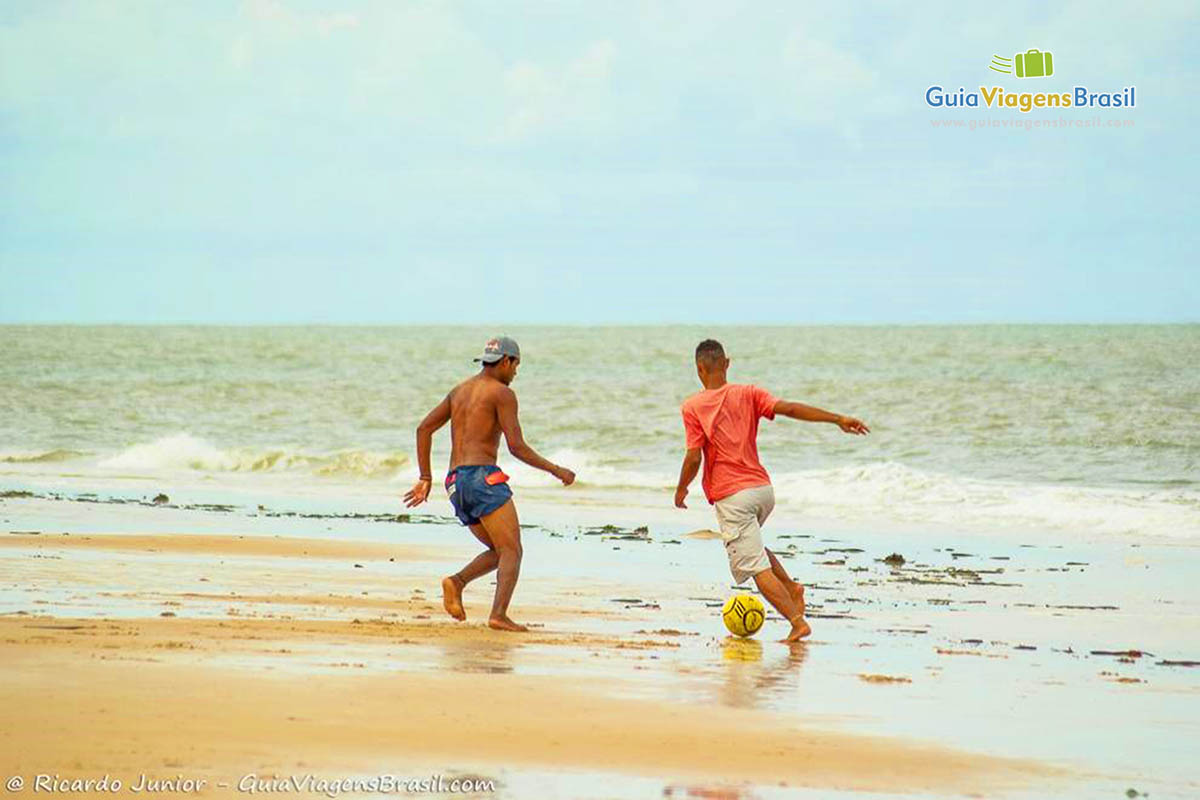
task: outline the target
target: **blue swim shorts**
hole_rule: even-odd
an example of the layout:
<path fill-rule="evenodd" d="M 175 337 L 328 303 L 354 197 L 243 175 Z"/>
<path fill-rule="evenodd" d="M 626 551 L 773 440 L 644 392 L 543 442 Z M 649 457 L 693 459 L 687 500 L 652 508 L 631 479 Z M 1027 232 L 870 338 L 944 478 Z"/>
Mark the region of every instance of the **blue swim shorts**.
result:
<path fill-rule="evenodd" d="M 464 525 L 473 525 L 480 522 L 480 518 L 502 507 L 514 495 L 507 483 L 510 478 L 495 465 L 469 465 L 456 467 L 448 473 L 445 482 L 445 487 L 456 515 Z"/>

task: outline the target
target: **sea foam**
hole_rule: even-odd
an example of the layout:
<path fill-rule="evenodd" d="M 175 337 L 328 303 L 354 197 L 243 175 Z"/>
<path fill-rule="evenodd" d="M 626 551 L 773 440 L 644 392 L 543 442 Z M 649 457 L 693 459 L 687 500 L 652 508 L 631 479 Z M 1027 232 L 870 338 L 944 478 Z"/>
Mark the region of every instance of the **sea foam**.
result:
<path fill-rule="evenodd" d="M 346 450 L 325 454 L 314 454 L 281 448 L 251 448 L 223 449 L 187 433 L 178 433 L 149 443 L 134 445 L 100 462 L 102 468 L 117 470 L 149 472 L 184 470 L 219 472 L 253 472 L 296 471 L 325 476 L 370 477 L 390 477 L 408 463 L 408 455 L 401 453 L 381 453 L 359 450 Z"/>
<path fill-rule="evenodd" d="M 87 454 L 80 451 L 65 449 L 55 449 L 51 450 L 0 453 L 0 463 L 23 464 L 53 463 L 67 461 L 83 457 Z"/>
<path fill-rule="evenodd" d="M 1008 531 L 1143 536 L 1200 539 L 1200 492 L 1193 485 L 1138 488 L 991 479 L 918 468 L 895 459 L 825 468 L 771 472 L 779 509 L 790 516 L 864 527 L 902 526 L 909 529 Z M 96 464 L 103 472 L 130 472 L 179 480 L 184 474 L 209 473 L 271 474 L 281 476 L 322 476 L 357 483 L 368 479 L 402 484 L 416 477 L 416 468 L 407 453 L 349 449 L 323 453 L 294 448 L 223 448 L 188 433 L 178 433 L 124 449 Z M 677 473 L 657 465 L 629 465 L 578 449 L 548 449 L 546 457 L 577 472 L 577 489 L 591 493 L 590 503 L 610 504 L 615 513 L 634 499 L 641 504 L 660 494 L 667 506 Z M 514 460 L 502 447 L 499 460 L 517 490 L 558 486 L 556 478 Z M 4 455 L 2 460 L 30 468 L 46 462 L 80 458 L 76 450 Z M 542 493 L 541 501 L 568 505 L 579 500 L 577 493 Z M 703 503 L 698 481 L 692 488 L 692 505 Z"/>
<path fill-rule="evenodd" d="M 1141 490 L 981 479 L 917 469 L 897 462 L 886 462 L 784 473 L 774 477 L 778 502 L 801 507 L 816 517 L 859 522 L 884 521 L 975 529 L 1051 531 L 1200 538 L 1200 492 L 1184 487 Z"/>

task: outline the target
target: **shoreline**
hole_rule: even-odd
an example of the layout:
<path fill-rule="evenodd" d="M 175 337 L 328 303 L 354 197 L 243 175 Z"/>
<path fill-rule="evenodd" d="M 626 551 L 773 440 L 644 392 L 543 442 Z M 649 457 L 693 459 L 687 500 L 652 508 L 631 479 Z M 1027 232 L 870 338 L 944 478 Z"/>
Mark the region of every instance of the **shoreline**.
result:
<path fill-rule="evenodd" d="M 131 515 L 149 512 L 219 512 L 238 520 L 238 524 L 213 530 L 227 534 L 234 527 L 244 528 L 264 518 L 341 521 L 371 519 L 384 523 L 407 517 L 425 524 L 456 524 L 450 506 L 437 492 L 429 502 L 415 509 L 405 509 L 399 497 L 408 485 L 392 481 L 385 486 L 328 484 L 318 493 L 298 493 L 295 486 L 214 485 L 173 486 L 171 480 L 131 476 L 126 479 L 107 478 L 105 488 L 82 492 L 73 486 L 74 476 L 60 476 L 49 483 L 11 482 L 0 493 L 0 518 L 6 517 L 6 501 L 79 504 L 126 508 Z M 1048 537 L 1066 542 L 1113 541 L 1200 547 L 1200 531 L 1163 525 L 1155 533 L 1104 530 L 1095 527 L 1074 529 L 1005 520 L 1003 526 L 970 518 L 955 522 L 864 518 L 851 521 L 815 514 L 801 502 L 789 503 L 786 499 L 778 503 L 767 525 L 771 528 L 800 528 L 846 537 L 879 535 L 928 539 L 951 536 L 1004 536 L 1013 540 L 1034 541 Z M 649 525 L 676 535 L 714 526 L 713 511 L 699 493 L 694 491 L 687 511 L 672 508 L 669 491 L 620 492 L 611 488 L 568 490 L 542 486 L 518 487 L 516 499 L 523 526 L 566 529 L 610 524 L 638 526 Z M 151 531 L 164 529 L 164 521 L 143 516 L 141 525 Z M 123 522 L 93 532 L 125 531 L 129 526 Z M 169 494 L 168 503 L 156 504 L 152 499 L 159 494 Z M 776 486 L 777 497 L 787 498 L 787 489 Z M 38 508 L 33 514 L 41 518 L 53 516 Z M 0 470 L 0 476 L 21 476 Z"/>

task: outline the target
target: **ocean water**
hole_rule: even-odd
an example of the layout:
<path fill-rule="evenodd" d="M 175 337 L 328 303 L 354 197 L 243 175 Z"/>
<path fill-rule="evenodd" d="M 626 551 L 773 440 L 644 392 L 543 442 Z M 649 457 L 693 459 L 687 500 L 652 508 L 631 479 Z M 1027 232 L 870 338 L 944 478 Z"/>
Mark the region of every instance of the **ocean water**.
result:
<path fill-rule="evenodd" d="M 910 327 L 509 327 L 524 349 L 516 389 L 526 438 L 543 454 L 577 470 L 580 485 L 571 492 L 552 491 L 553 479 L 510 463 L 516 484 L 551 506 L 582 502 L 619 509 L 639 498 L 669 496 L 684 444 L 678 404 L 698 388 L 691 354 L 697 340 L 720 338 L 732 359 L 731 380 L 762 385 L 781 397 L 860 417 L 873 429 L 869 437 L 847 436 L 832 426 L 781 420 L 762 425 L 759 445 L 783 506 L 798 515 L 868 527 L 896 524 L 1200 538 L 1200 325 L 1104 326 L 989 325 Z M 157 327 L 1 326 L 0 331 L 0 489 L 50 486 L 86 494 L 133 481 L 203 494 L 207 487 L 356 498 L 394 496 L 415 474 L 413 429 L 454 384 L 476 370 L 471 360 L 494 330 L 476 327 Z M 435 473 L 445 467 L 448 431 L 435 440 Z"/>

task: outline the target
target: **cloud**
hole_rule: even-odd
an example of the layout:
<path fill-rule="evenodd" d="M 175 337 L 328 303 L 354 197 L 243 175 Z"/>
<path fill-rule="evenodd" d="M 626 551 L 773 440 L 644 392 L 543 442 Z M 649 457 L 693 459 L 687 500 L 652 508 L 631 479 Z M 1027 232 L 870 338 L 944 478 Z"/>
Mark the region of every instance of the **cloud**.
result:
<path fill-rule="evenodd" d="M 294 10 L 279 0 L 244 0 L 239 10 L 238 17 L 249 22 L 248 28 L 238 32 L 229 50 L 229 61 L 235 68 L 244 69 L 252 65 L 255 53 L 255 40 L 265 35 L 280 36 L 287 38 L 328 37 L 335 32 L 355 30 L 362 24 L 360 15 L 346 12 L 328 13 L 306 13 Z"/>
<path fill-rule="evenodd" d="M 507 113 L 498 133 L 498 140 L 508 142 L 525 140 L 539 134 L 574 128 L 583 128 L 593 133 L 611 125 L 615 112 L 610 82 L 617 50 L 611 41 L 592 42 L 579 56 L 560 67 L 556 68 L 530 61 L 520 61 L 504 73 L 504 85 L 509 101 Z"/>
<path fill-rule="evenodd" d="M 294 11 L 279 0 L 245 0 L 242 6 L 242 14 L 253 19 L 266 22 L 292 32 L 300 33 L 313 32 L 324 35 L 341 28 L 357 28 L 360 23 L 360 17 L 356 14 L 343 12 L 331 13 L 306 13 Z"/>
<path fill-rule="evenodd" d="M 802 28 L 789 34 L 782 47 L 783 79 L 793 84 L 794 102 L 785 115 L 807 122 L 832 124 L 850 143 L 861 143 L 858 128 L 852 120 L 867 110 L 863 100 L 874 95 L 878 89 L 879 75 L 851 51 L 840 48 L 829 42 L 813 38 Z"/>
<path fill-rule="evenodd" d="M 804 30 L 795 30 L 786 38 L 782 50 L 782 61 L 791 72 L 804 76 L 807 90 L 826 95 L 848 91 L 864 91 L 876 84 L 878 75 L 852 53 L 838 48 L 831 43 L 811 38 Z"/>

